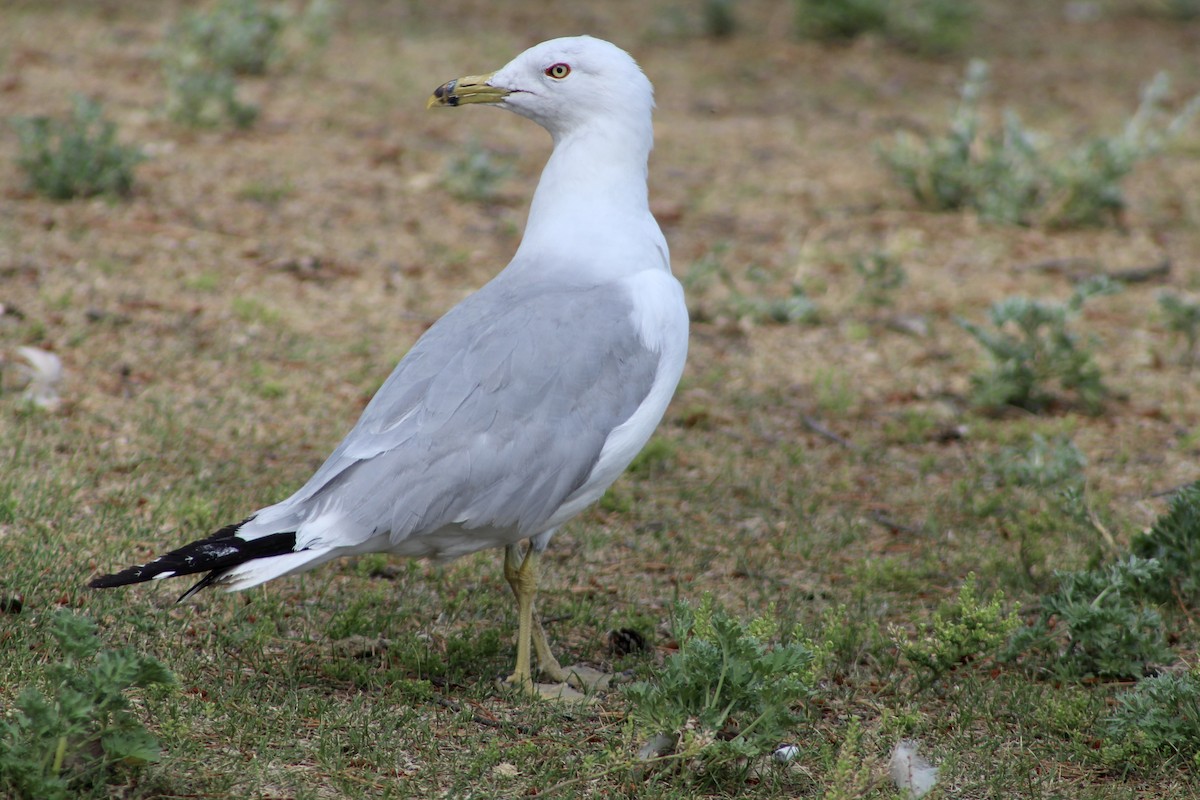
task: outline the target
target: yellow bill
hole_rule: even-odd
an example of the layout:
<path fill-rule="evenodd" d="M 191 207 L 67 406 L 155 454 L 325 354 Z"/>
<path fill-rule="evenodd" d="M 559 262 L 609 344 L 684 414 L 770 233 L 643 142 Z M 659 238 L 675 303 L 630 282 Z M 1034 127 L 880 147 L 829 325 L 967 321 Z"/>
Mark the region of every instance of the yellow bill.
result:
<path fill-rule="evenodd" d="M 500 102 L 512 92 L 509 90 L 487 84 L 495 73 L 490 73 L 485 75 L 467 76 L 449 81 L 436 89 L 427 102 L 427 108 L 442 107 L 456 107 L 460 105 Z"/>

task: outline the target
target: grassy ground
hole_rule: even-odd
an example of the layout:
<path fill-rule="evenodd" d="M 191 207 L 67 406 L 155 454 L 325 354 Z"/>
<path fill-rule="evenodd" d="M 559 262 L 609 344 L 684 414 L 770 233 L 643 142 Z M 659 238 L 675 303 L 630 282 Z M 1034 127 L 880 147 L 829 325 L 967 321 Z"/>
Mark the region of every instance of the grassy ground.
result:
<path fill-rule="evenodd" d="M 1200 791 L 1194 769 L 1175 762 L 1127 773 L 1099 759 L 1096 730 L 1127 683 L 1047 680 L 985 658 L 930 682 L 898 654 L 888 629 L 912 630 L 975 573 L 981 590 L 1035 613 L 1057 570 L 1085 569 L 1117 554 L 1167 506 L 1157 493 L 1196 479 L 1200 390 L 1155 302 L 1160 291 L 1200 292 L 1200 132 L 1195 128 L 1129 178 L 1122 225 L 1065 232 L 984 224 L 973 215 L 923 213 L 889 178 L 873 153 L 896 129 L 938 130 L 948 116 L 969 55 L 992 64 L 989 108 L 1016 107 L 1031 126 L 1064 137 L 1119 129 L 1154 71 L 1171 71 L 1178 101 L 1200 89 L 1200 26 L 1159 17 L 1134 3 L 1098 3 L 1095 19 L 1069 20 L 1060 3 L 985 3 L 963 57 L 916 59 L 871 37 L 838 47 L 794 40 L 788 3 L 739 2 L 740 29 L 731 39 L 705 39 L 692 6 L 625 2 L 547 10 L 539 3 L 347 4 L 324 58 L 244 81 L 245 97 L 263 108 L 253 129 L 190 131 L 165 121 L 158 47 L 181 3 L 28 3 L 0 10 L 0 102 L 5 116 L 64 112 L 74 91 L 101 99 L 125 138 L 149 150 L 131 199 L 52 203 L 23 190 L 13 134 L 0 134 L 0 387 L 0 595 L 22 598 L 21 612 L 0 615 L 0 707 L 55 658 L 44 623 L 61 606 L 98 620 L 105 641 L 155 655 L 178 676 L 177 689 L 136 694 L 137 712 L 165 747 L 162 762 L 116 779 L 121 797 L 406 797 L 613 796 L 894 797 L 885 762 L 897 738 L 916 737 L 943 771 L 934 796 L 964 798 L 1187 798 Z M 703 786 L 682 772 L 639 777 L 627 767 L 648 732 L 632 727 L 620 692 L 583 707 L 528 702 L 497 691 L 492 680 L 509 669 L 515 616 L 494 552 L 442 566 L 364 557 L 240 595 L 207 594 L 177 608 L 173 584 L 93 594 L 85 580 L 202 535 L 292 491 L 320 462 L 413 339 L 444 310 L 494 273 L 513 251 L 548 143 L 525 120 L 485 111 L 424 112 L 424 99 L 443 80 L 496 67 L 534 41 L 586 31 L 630 48 L 656 85 L 659 105 L 650 189 L 696 318 L 687 373 L 648 458 L 556 539 L 546 559 L 541 610 L 564 657 L 652 678 L 670 644 L 664 630 L 673 601 L 709 593 L 739 616 L 767 608 L 831 648 L 830 662 L 806 722 L 793 733 L 803 752 L 793 765 L 735 785 Z M 1089 303 L 1080 322 L 1113 395 L 1096 416 L 1063 405 L 1043 414 L 983 414 L 969 404 L 970 379 L 987 361 L 954 318 L 982 321 L 990 303 L 1016 293 L 1061 301 L 1072 291 L 1063 260 L 1088 259 L 1082 269 L 1107 273 L 1171 261 L 1171 271 Z M 1005 484 L 1001 465 L 1034 434 L 1069 437 L 1086 457 L 1085 518 L 1069 515 L 1050 493 Z M 66 367 L 62 406 L 51 414 L 24 409 L 15 362 L 19 344 L 54 350 Z M 871 303 L 853 263 L 882 251 L 902 265 L 908 281 Z M 447 188 L 462 153 L 481 150 L 512 170 L 480 191 Z M 798 285 L 819 309 L 815 322 L 775 324 L 749 306 L 787 299 Z M 1180 664 L 1194 663 L 1197 630 L 1185 609 L 1164 621 Z M 612 656 L 606 634 L 628 626 L 656 646 L 642 656 Z M 730 279 L 703 282 L 715 267 Z"/>

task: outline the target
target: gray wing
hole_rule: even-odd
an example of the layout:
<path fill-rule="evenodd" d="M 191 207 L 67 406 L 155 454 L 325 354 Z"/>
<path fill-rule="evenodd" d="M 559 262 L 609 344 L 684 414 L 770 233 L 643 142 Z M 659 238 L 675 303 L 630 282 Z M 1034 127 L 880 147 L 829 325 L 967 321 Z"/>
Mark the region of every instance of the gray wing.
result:
<path fill-rule="evenodd" d="M 367 406 L 357 424 L 307 484 L 287 502 L 314 506 L 332 503 L 372 531 L 390 531 L 393 542 L 451 524 L 535 531 L 586 481 L 611 431 L 631 416 L 650 392 L 660 356 L 643 345 L 631 320 L 632 301 L 620 287 L 509 287 L 495 280 L 448 312 L 417 341 Z"/>

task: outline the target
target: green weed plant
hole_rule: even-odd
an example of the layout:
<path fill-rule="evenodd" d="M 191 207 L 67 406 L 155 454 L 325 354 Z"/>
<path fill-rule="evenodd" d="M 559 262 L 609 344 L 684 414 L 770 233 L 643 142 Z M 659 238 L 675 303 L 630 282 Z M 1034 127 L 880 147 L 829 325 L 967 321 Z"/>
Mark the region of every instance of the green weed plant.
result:
<path fill-rule="evenodd" d="M 1104 761 L 1115 767 L 1143 770 L 1159 770 L 1182 765 L 1200 769 L 1200 675 L 1194 669 L 1181 674 L 1165 673 L 1140 680 L 1132 689 L 1117 696 L 1115 709 L 1103 725 L 1101 754 Z"/>
<path fill-rule="evenodd" d="M 207 66 L 237 75 L 261 75 L 266 73 L 269 65 L 280 57 L 280 37 L 286 20 L 279 9 L 256 0 L 220 0 L 208 8 L 188 13 L 183 16 L 172 35 L 174 41 L 203 58 Z"/>
<path fill-rule="evenodd" d="M 1154 603 L 1147 599 L 1163 576 L 1163 568 L 1156 560 L 1132 556 L 1095 570 L 1056 573 L 1057 587 L 1042 598 L 1039 616 L 1031 625 L 1018 629 L 1009 642 L 1006 654 L 1012 659 L 1062 679 L 1098 678 L 1115 679 L 1141 678 L 1154 665 L 1170 663 L 1175 658 L 1165 643 L 1163 618 Z"/>
<path fill-rule="evenodd" d="M 989 311 L 990 328 L 962 319 L 956 322 L 984 347 L 992 362 L 991 369 L 971 375 L 973 400 L 980 407 L 994 410 L 1010 406 L 1038 413 L 1063 399 L 1073 400 L 1088 413 L 1099 413 L 1108 392 L 1091 349 L 1070 327 L 1088 298 L 1117 291 L 1117 286 L 1104 278 L 1080 283 L 1066 303 L 1043 302 L 1019 296 L 1010 297 L 993 304 Z"/>
<path fill-rule="evenodd" d="M 679 646 L 650 681 L 634 684 L 625 690 L 635 725 L 653 737 L 665 735 L 675 742 L 673 757 L 700 762 L 711 779 L 738 767 L 747 768 L 749 761 L 769 753 L 794 736 L 805 702 L 815 690 L 819 651 L 807 642 L 783 636 L 772 609 L 746 624 L 728 614 L 707 594 L 697 607 L 680 602 L 675 609 L 672 631 Z"/>
<path fill-rule="evenodd" d="M 240 101 L 237 95 L 236 77 L 228 71 L 205 68 L 194 56 L 180 54 L 168 62 L 164 70 L 168 91 L 167 114 L 175 122 L 191 128 L 214 127 L 226 121 L 241 129 L 252 127 L 259 114 L 258 106 Z"/>
<path fill-rule="evenodd" d="M 1068 486 L 1082 485 L 1087 458 L 1068 437 L 1062 436 L 1048 438 L 1034 432 L 1027 446 L 1020 448 L 1006 448 L 1001 451 L 998 461 L 998 474 L 1005 484 L 1043 490 Z"/>
<path fill-rule="evenodd" d="M 264 3 L 259 0 L 219 0 L 208 7 L 184 14 L 172 29 L 168 37 L 164 70 L 168 91 L 167 113 L 170 119 L 189 127 L 212 127 L 227 123 L 239 128 L 250 128 L 257 120 L 259 108 L 238 98 L 238 82 L 241 77 L 264 75 L 286 59 L 285 36 L 290 30 L 297 30 L 303 43 L 298 49 L 300 53 L 320 53 L 328 44 L 336 8 L 332 0 L 311 0 L 299 15 L 289 15 L 283 6 Z"/>
<path fill-rule="evenodd" d="M 702 9 L 703 15 L 703 29 L 706 35 L 715 38 L 726 38 L 732 36 L 738 28 L 738 20 L 735 12 L 736 0 L 704 0 Z"/>
<path fill-rule="evenodd" d="M 1186 344 L 1180 361 L 1190 366 L 1195 363 L 1197 344 L 1200 340 L 1200 302 L 1192 302 L 1177 294 L 1165 292 L 1158 296 L 1158 304 L 1166 320 L 1167 328 L 1175 335 L 1183 339 Z"/>
<path fill-rule="evenodd" d="M 961 665 L 997 654 L 1021 623 L 1016 610 L 1005 610 L 1005 598 L 1002 591 L 985 600 L 979 598 L 975 573 L 970 573 L 962 585 L 955 601 L 943 604 L 933 614 L 931 620 L 920 623 L 912 635 L 897 629 L 892 632 L 900 652 L 908 661 L 926 672 L 931 680 L 941 678 Z"/>
<path fill-rule="evenodd" d="M 988 77 L 987 63 L 974 59 L 969 65 L 958 103 L 945 134 L 920 136 L 901 131 L 891 145 L 879 148 L 884 165 L 921 206 L 936 211 L 971 209 L 987 220 L 1007 224 L 1068 228 L 1098 226 L 1117 221 L 1127 202 L 1120 184 L 1139 162 L 1162 151 L 1200 111 L 1200 94 L 1193 98 L 1174 116 L 1164 108 L 1169 91 L 1169 77 L 1161 72 L 1142 89 L 1140 104 L 1121 132 L 1111 136 L 1094 136 L 1066 146 L 1025 127 L 1016 113 L 1006 110 L 1000 132 L 984 135 L 980 105 Z"/>
<path fill-rule="evenodd" d="M 307 51 L 314 53 L 321 53 L 327 48 L 331 39 L 334 23 L 338 15 L 339 9 L 337 0 L 310 0 L 299 17 L 298 26 L 304 40 Z"/>
<path fill-rule="evenodd" d="M 800 284 L 792 283 L 784 296 L 767 297 L 764 293 L 747 293 L 724 263 L 723 255 L 729 249 L 722 242 L 691 264 L 681 279 L 690 302 L 689 312 L 693 320 L 704 322 L 723 315 L 756 323 L 791 324 L 812 324 L 818 322 L 820 315 L 819 308 Z M 752 268 L 747 271 L 747 277 L 756 284 L 765 284 L 773 277 L 764 270 Z"/>
<path fill-rule="evenodd" d="M 63 659 L 47 668 L 42 682 L 49 694 L 30 686 L 21 691 L 8 718 L 0 720 L 0 795 L 21 800 L 55 800 L 80 797 L 102 786 L 118 767 L 135 767 L 159 759 L 159 744 L 130 710 L 126 692 L 130 689 L 175 683 L 172 674 L 158 661 L 127 648 L 104 650 L 91 621 L 63 610 L 54 617 L 50 630 Z"/>
<path fill-rule="evenodd" d="M 862 287 L 858 296 L 868 304 L 876 306 L 885 306 L 891 303 L 894 293 L 907 282 L 907 274 L 898 259 L 882 251 L 874 252 L 856 257 L 852 262 L 852 268 L 862 281 Z"/>
<path fill-rule="evenodd" d="M 260 110 L 237 97 L 238 75 L 262 75 L 278 57 L 278 42 L 284 23 L 281 13 L 255 0 L 220 0 L 208 8 L 185 13 L 169 34 L 164 70 L 168 91 L 167 113 L 173 121 L 191 127 L 213 127 L 228 121 L 238 128 L 252 127 Z"/>
<path fill-rule="evenodd" d="M 48 117 L 18 118 L 15 122 L 19 146 L 18 164 L 26 174 L 31 188 L 40 194 L 55 200 L 65 200 L 98 195 L 125 196 L 131 193 L 134 180 L 134 168 L 145 158 L 136 146 L 118 144 L 116 124 L 105 118 L 100 103 L 83 97 L 76 97 L 69 117 L 65 120 Z"/>
<path fill-rule="evenodd" d="M 1166 513 L 1157 518 L 1149 531 L 1135 535 L 1130 544 L 1131 552 L 1138 557 L 1153 559 L 1161 566 L 1163 580 L 1149 587 L 1151 596 L 1160 602 L 1173 605 L 1179 602 L 1192 607 L 1200 598 L 1200 482 L 1185 486 L 1175 494 Z"/>
<path fill-rule="evenodd" d="M 825 41 L 851 40 L 866 34 L 875 34 L 903 50 L 926 56 L 946 55 L 959 51 L 969 38 L 975 13 L 974 5 L 966 0 L 902 0 L 896 3 L 885 0 L 794 0 L 796 29 L 801 38 Z"/>

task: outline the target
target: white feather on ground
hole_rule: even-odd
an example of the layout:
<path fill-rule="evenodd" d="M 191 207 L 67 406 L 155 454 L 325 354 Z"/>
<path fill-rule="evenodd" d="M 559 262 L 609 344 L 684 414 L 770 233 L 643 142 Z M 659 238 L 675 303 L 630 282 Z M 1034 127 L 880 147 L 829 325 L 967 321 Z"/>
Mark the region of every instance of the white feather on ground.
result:
<path fill-rule="evenodd" d="M 28 382 L 22 394 L 22 399 L 36 407 L 52 411 L 62 403 L 57 389 L 63 378 L 63 367 L 60 359 L 56 354 L 37 348 L 26 346 L 17 347 L 17 354 L 28 363 L 17 365 L 19 371 L 27 378 Z"/>
<path fill-rule="evenodd" d="M 915 800 L 923 797 L 935 786 L 938 776 L 938 769 L 932 766 L 929 761 L 919 754 L 919 744 L 914 740 L 905 739 L 897 743 L 891 757 L 889 772 L 894 784 L 902 791 L 907 791 L 909 796 Z"/>

